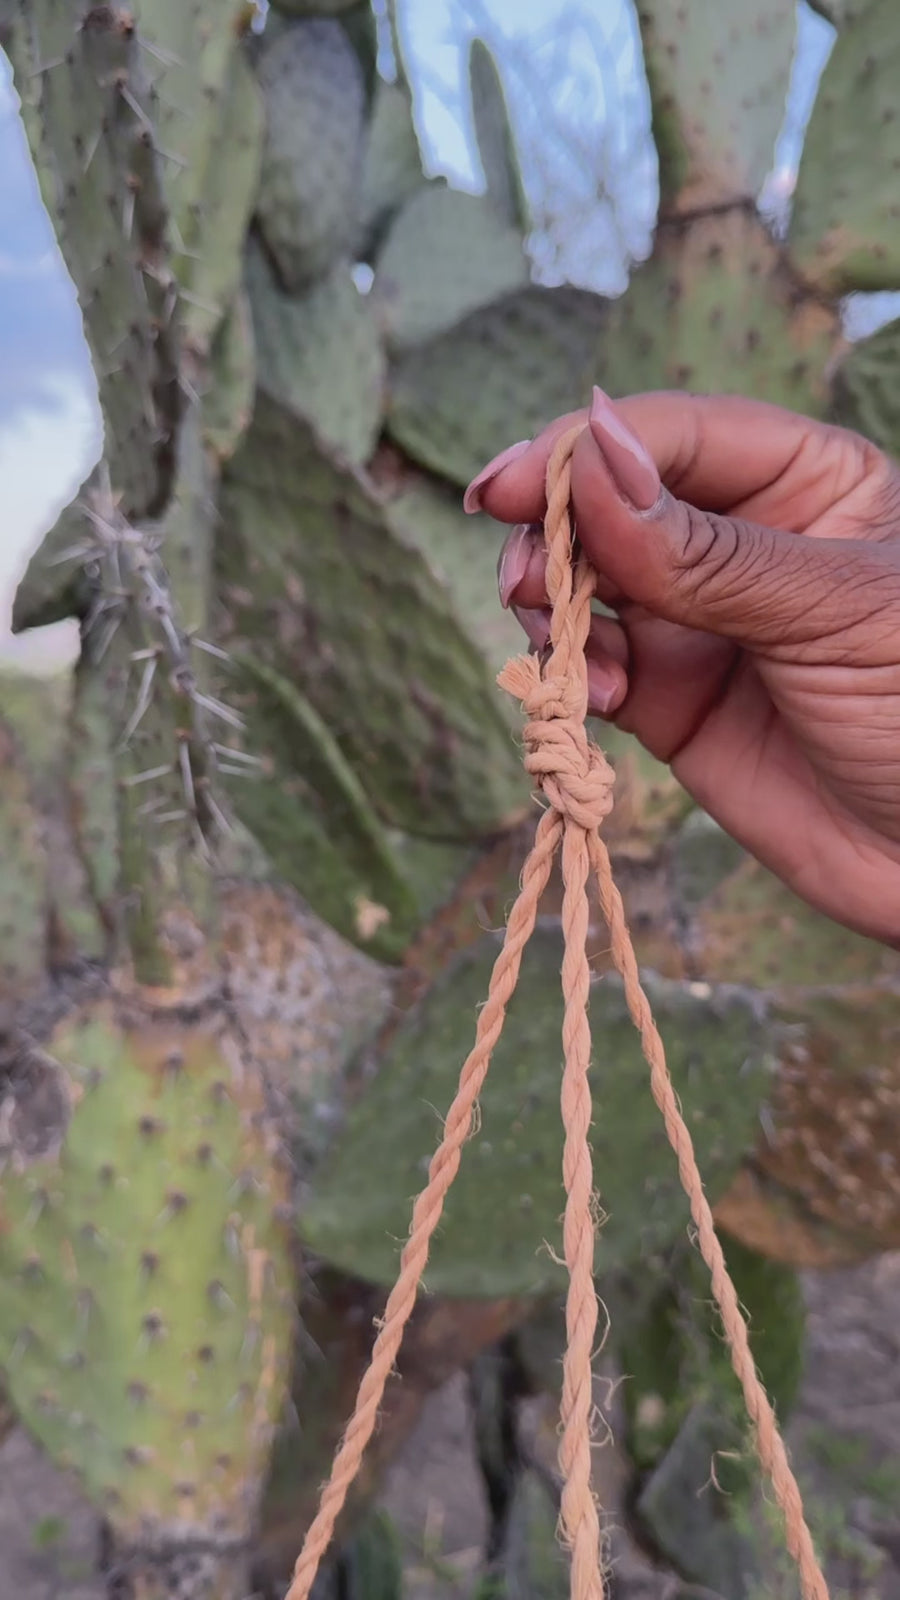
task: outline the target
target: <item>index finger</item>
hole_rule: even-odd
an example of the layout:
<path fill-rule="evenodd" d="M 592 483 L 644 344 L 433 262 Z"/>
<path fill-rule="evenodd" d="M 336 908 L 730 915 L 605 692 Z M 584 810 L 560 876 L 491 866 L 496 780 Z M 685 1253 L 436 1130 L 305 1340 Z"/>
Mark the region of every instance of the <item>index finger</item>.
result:
<path fill-rule="evenodd" d="M 817 446 L 841 436 L 845 445 L 854 436 L 776 405 L 735 395 L 694 395 L 676 391 L 663 391 L 627 396 L 613 402 L 616 411 L 646 445 L 666 486 L 675 496 L 707 510 L 762 515 L 758 499 L 765 496 L 771 514 L 773 496 L 787 505 L 792 498 L 802 501 L 804 525 L 823 513 L 834 497 L 834 482 L 822 481 L 820 495 L 814 494 L 817 474 L 826 480 Z M 546 505 L 544 482 L 548 460 L 558 437 L 578 422 L 587 425 L 587 409 L 556 419 L 533 440 L 530 447 L 481 490 L 480 504 L 487 513 L 503 523 L 540 521 Z M 795 519 L 779 520 L 792 531 L 804 531 Z"/>

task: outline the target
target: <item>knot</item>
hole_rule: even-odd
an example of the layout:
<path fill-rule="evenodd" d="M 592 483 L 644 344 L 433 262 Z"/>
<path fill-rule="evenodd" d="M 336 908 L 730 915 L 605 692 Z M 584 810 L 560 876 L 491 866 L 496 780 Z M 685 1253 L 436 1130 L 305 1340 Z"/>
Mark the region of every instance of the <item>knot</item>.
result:
<path fill-rule="evenodd" d="M 590 741 L 578 711 L 582 700 L 577 685 L 563 678 L 542 677 L 540 665 L 534 656 L 522 656 L 511 660 L 498 677 L 498 684 L 519 699 L 529 719 L 524 729 L 525 766 L 557 812 L 587 831 L 597 828 L 612 809 L 614 772 L 600 749 Z"/>

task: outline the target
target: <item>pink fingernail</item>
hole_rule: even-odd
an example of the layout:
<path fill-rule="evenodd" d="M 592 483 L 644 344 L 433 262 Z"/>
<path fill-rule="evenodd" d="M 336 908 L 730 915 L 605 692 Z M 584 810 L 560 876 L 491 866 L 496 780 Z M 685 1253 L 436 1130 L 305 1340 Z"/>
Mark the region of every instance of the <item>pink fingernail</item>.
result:
<path fill-rule="evenodd" d="M 494 458 L 479 472 L 466 489 L 463 502 L 465 512 L 472 514 L 482 509 L 481 503 L 483 491 L 506 467 L 521 456 L 530 446 L 532 440 L 524 440 L 510 446 Z"/>
<path fill-rule="evenodd" d="M 643 444 L 619 417 L 603 390 L 594 385 L 589 418 L 590 430 L 602 453 L 611 477 L 625 500 L 642 512 L 648 510 L 657 502 L 661 486 L 659 474 L 653 461 Z"/>
<path fill-rule="evenodd" d="M 533 648 L 541 651 L 547 643 L 550 635 L 549 618 L 549 612 L 541 609 L 531 609 L 512 606 L 512 612 L 525 632 Z"/>
<path fill-rule="evenodd" d="M 589 706 L 591 711 L 598 715 L 606 715 L 612 711 L 622 699 L 622 684 L 620 678 L 595 662 L 588 661 L 587 673 Z"/>
<path fill-rule="evenodd" d="M 519 524 L 512 531 L 502 549 L 498 563 L 498 584 L 501 603 L 504 608 L 508 608 L 513 594 L 525 575 L 537 536 L 540 530 L 537 524 Z"/>

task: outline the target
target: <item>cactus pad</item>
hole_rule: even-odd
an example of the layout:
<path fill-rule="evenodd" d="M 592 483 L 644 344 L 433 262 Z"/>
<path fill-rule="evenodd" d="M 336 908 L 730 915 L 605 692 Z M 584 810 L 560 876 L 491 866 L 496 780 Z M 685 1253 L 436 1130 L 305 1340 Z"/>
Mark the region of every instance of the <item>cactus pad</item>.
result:
<path fill-rule="evenodd" d="M 86 614 L 90 600 L 90 585 L 85 566 L 85 529 L 84 518 L 78 502 L 91 491 L 97 476 L 95 472 L 82 486 L 77 501 L 63 510 L 30 559 L 14 595 L 11 622 L 13 634 Z"/>
<path fill-rule="evenodd" d="M 497 213 L 511 226 L 525 232 L 529 224 L 529 209 L 517 157 L 505 94 L 495 61 L 486 45 L 477 37 L 471 43 L 469 57 L 469 86 L 478 150 L 486 183 L 487 195 Z"/>
<path fill-rule="evenodd" d="M 484 662 L 457 622 L 448 597 L 425 564 L 392 534 L 384 505 L 367 480 L 342 465 L 291 412 L 260 391 L 253 422 L 226 471 L 221 499 L 222 522 L 217 540 L 217 583 L 222 609 L 220 636 L 236 653 L 248 648 L 301 691 L 328 727 L 383 821 L 410 833 L 461 840 L 491 833 L 513 822 L 527 804 L 528 786 Z"/>
<path fill-rule="evenodd" d="M 895 320 L 881 328 L 868 338 L 852 345 L 837 369 L 833 379 L 830 419 L 859 432 L 900 461 L 900 336 L 900 321 Z"/>
<path fill-rule="evenodd" d="M 393 438 L 419 463 L 463 487 L 488 459 L 515 439 L 528 438 L 556 416 L 588 403 L 592 383 L 602 380 L 604 335 L 610 302 L 592 293 L 568 288 L 550 289 L 533 287 L 514 293 L 479 311 L 441 337 L 404 355 L 392 375 L 387 427 Z"/>
<path fill-rule="evenodd" d="M 408 89 L 400 83 L 391 84 L 379 79 L 376 85 L 372 110 L 369 121 L 363 165 L 360 220 L 356 248 L 362 259 L 369 259 L 379 244 L 385 225 L 396 210 L 425 182 Z"/>
<path fill-rule="evenodd" d="M 364 463 L 372 453 L 380 429 L 386 376 L 384 353 L 370 297 L 359 294 L 347 263 L 342 262 L 300 296 L 288 296 L 281 290 L 261 250 L 253 245 L 248 253 L 246 281 L 252 312 L 261 386 L 277 400 L 314 425 L 321 437 L 353 462 Z"/>
<path fill-rule="evenodd" d="M 776 142 L 783 121 L 792 63 L 796 24 L 794 0 L 726 0 L 712 8 L 697 0 L 672 7 L 667 0 L 639 0 L 638 9 L 652 107 L 653 131 L 659 158 L 662 206 L 665 211 L 693 209 L 735 200 L 754 200 L 773 164 Z"/>
<path fill-rule="evenodd" d="M 14 76 L 46 203 L 79 298 L 106 424 L 106 456 L 124 515 L 154 514 L 163 506 L 170 482 L 170 449 L 177 411 L 177 325 L 173 316 L 172 285 L 166 260 L 169 220 L 160 158 L 148 133 L 154 126 L 153 98 L 132 14 L 113 6 L 61 5 L 54 0 L 42 0 L 35 6 L 22 7 L 11 37 Z"/>
<path fill-rule="evenodd" d="M 429 1290 L 455 1295 L 527 1294 L 560 1285 L 565 1275 L 550 1253 L 560 1254 L 560 1216 L 564 1205 L 559 1089 L 561 1067 L 559 973 L 563 945 L 556 932 L 538 931 L 525 953 L 520 979 L 482 1096 L 480 1134 L 466 1147 L 425 1275 Z M 391 1284 L 396 1273 L 398 1241 L 406 1236 L 410 1199 L 420 1188 L 465 1056 L 499 943 L 488 936 L 440 980 L 394 1033 L 367 1094 L 353 1109 L 303 1212 L 300 1231 L 316 1251 L 363 1278 Z M 646 1082 L 646 1069 L 618 983 L 606 977 L 593 987 L 590 1005 L 595 1039 L 593 1144 L 595 1180 L 607 1220 L 597 1239 L 597 1270 L 607 1273 L 675 1240 L 687 1226 L 687 1211 L 672 1154 Z M 769 1084 L 766 1029 L 752 1000 L 736 991 L 654 980 L 648 987 L 704 1176 L 713 1196 L 728 1183 L 754 1136 Z"/>
<path fill-rule="evenodd" d="M 256 360 L 251 313 L 246 295 L 241 291 L 235 297 L 218 327 L 210 352 L 207 387 L 203 393 L 202 419 L 204 440 L 221 463 L 232 454 L 249 421 L 252 412 L 256 374 Z"/>
<path fill-rule="evenodd" d="M 669 388 L 753 395 L 813 415 L 821 415 L 827 400 L 825 368 L 840 335 L 836 313 L 811 298 L 802 300 L 779 259 L 778 252 L 758 218 L 739 208 L 721 214 L 661 226 L 652 258 L 634 273 L 627 293 L 612 304 L 599 378 L 612 395 Z"/>
<path fill-rule="evenodd" d="M 496 564 L 508 530 L 484 515 L 469 516 L 463 511 L 459 495 L 449 492 L 429 476 L 408 476 L 397 494 L 388 501 L 387 514 L 392 527 L 403 540 L 420 553 L 441 584 L 445 585 L 454 602 L 460 622 L 472 635 L 494 673 L 499 673 L 510 657 L 522 651 L 522 631 L 512 615 L 497 603 Z M 500 697 L 500 706 L 508 711 L 513 727 L 521 729 L 521 711 L 509 697 Z"/>
<path fill-rule="evenodd" d="M 0 1036 L 4 1033 L 12 1015 L 10 1008 L 43 983 L 46 971 L 50 904 L 49 866 L 42 822 L 33 791 L 33 782 L 22 746 L 5 717 L 0 718 L 0 839 L 2 843 L 2 886 L 0 890 Z"/>
<path fill-rule="evenodd" d="M 240 284 L 244 237 L 256 197 L 262 153 L 263 109 L 258 85 L 242 50 L 236 44 L 230 55 L 218 107 L 218 117 L 200 191 L 184 229 L 186 256 L 176 262 L 180 283 L 185 337 L 205 352 L 228 304 Z"/>
<path fill-rule="evenodd" d="M 282 881 L 297 889 L 314 912 L 328 921 L 337 931 L 375 956 L 400 961 L 419 919 L 415 897 L 402 876 L 387 837 L 357 777 L 321 718 L 296 688 L 250 655 L 241 655 L 232 663 L 230 698 L 245 720 L 245 745 L 262 764 L 260 774 L 240 776 L 229 789 L 235 811 L 260 844 Z"/>
<path fill-rule="evenodd" d="M 528 269 L 520 233 L 499 217 L 488 198 L 465 194 L 436 183 L 423 187 L 409 198 L 390 227 L 377 258 L 372 294 L 391 346 L 398 349 L 422 343 L 446 332 L 471 312 L 528 283 Z"/>
<path fill-rule="evenodd" d="M 246 1538 L 252 1526 L 274 1428 L 281 1412 L 293 1343 L 293 1271 L 284 1215 L 289 1202 L 289 1177 L 261 1083 L 216 1008 L 192 1020 L 101 999 L 65 1019 L 48 1041 L 12 1119 L 33 1137 L 8 1152 L 0 1214 L 0 1265 L 4 1286 L 0 1316 L 0 1361 L 19 1416 L 59 1462 L 69 1465 L 122 1540 L 143 1548 L 206 1541 L 223 1546 Z M 55 1106 L 55 1124 L 32 1128 L 34 1114 Z"/>
<path fill-rule="evenodd" d="M 900 61 L 900 25 L 892 0 L 862 0 L 849 9 L 823 74 L 806 133 L 794 197 L 788 244 L 793 263 L 817 290 L 836 296 L 851 290 L 894 289 L 900 281 L 900 234 L 897 199 L 897 166 L 900 161 L 900 125 L 896 113 L 896 84 Z"/>
<path fill-rule="evenodd" d="M 257 69 L 266 104 L 266 132 L 257 210 L 259 227 L 285 287 L 294 292 L 328 271 L 347 249 L 354 233 L 364 147 L 365 88 L 358 56 L 339 22 L 325 18 L 285 25 L 262 50 Z"/>

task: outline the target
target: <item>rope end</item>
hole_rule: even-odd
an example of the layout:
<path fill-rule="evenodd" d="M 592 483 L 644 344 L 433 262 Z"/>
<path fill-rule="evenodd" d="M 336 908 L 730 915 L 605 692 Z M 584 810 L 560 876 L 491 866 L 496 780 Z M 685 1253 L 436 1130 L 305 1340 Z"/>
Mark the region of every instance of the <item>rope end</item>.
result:
<path fill-rule="evenodd" d="M 498 675 L 496 680 L 499 687 L 521 702 L 526 700 L 540 679 L 540 668 L 537 658 L 532 655 L 523 655 L 510 659 Z"/>

